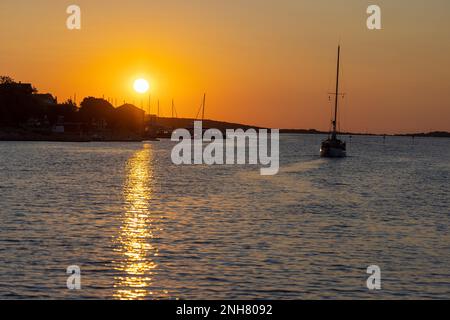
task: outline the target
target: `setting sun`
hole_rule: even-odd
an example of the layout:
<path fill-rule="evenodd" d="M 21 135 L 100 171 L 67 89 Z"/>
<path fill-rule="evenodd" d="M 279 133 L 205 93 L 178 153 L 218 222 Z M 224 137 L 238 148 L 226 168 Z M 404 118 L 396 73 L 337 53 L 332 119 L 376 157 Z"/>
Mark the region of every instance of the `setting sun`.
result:
<path fill-rule="evenodd" d="M 149 87 L 149 82 L 144 79 L 136 79 L 134 83 L 134 90 L 139 93 L 144 93 L 148 91 Z"/>

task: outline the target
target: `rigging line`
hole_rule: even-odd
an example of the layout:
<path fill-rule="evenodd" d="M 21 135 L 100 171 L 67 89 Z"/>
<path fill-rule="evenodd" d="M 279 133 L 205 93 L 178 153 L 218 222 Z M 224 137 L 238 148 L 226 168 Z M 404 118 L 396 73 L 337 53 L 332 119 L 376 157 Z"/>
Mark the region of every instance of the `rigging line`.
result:
<path fill-rule="evenodd" d="M 328 72 L 328 81 L 327 92 L 332 92 L 333 88 L 332 90 L 332 78 L 333 78 L 330 72 Z"/>
<path fill-rule="evenodd" d="M 199 108 L 195 118 L 197 121 L 200 112 L 202 108 L 202 104 Z"/>
<path fill-rule="evenodd" d="M 342 124 L 342 120 L 341 119 L 343 118 L 342 115 L 344 111 L 346 106 L 345 103 L 344 95 L 342 95 L 341 98 L 342 100 L 340 104 L 341 106 L 340 110 L 341 110 L 338 116 L 338 131 L 341 132 L 342 132 L 341 130 L 343 126 L 340 124 Z"/>
<path fill-rule="evenodd" d="M 332 129 L 333 114 L 333 110 L 332 99 L 329 99 L 329 110 L 330 114 L 329 119 L 329 127 L 328 132 L 331 133 Z"/>
<path fill-rule="evenodd" d="M 342 61 L 340 62 L 341 68 L 342 87 L 341 85 L 342 89 L 341 92 L 342 92 L 344 96 L 347 91 L 347 85 L 346 74 L 346 70 Z"/>
<path fill-rule="evenodd" d="M 340 111 L 338 115 L 337 124 L 338 128 L 338 132 L 341 132 L 341 119 L 343 107 L 344 107 L 343 102 L 343 97 L 340 103 Z"/>
<path fill-rule="evenodd" d="M 345 98 L 344 103 L 345 101 L 344 108 L 345 106 L 344 110 L 345 114 L 344 113 L 345 119 L 348 119 L 347 114 L 348 116 L 348 111 L 347 111 L 349 107 L 350 104 L 348 98 L 349 100 L 348 95 L 346 95 Z"/>
<path fill-rule="evenodd" d="M 342 97 L 342 101 L 344 101 L 341 103 L 342 107 L 342 112 L 341 112 L 343 116 L 342 118 L 344 119 L 348 119 L 347 114 L 348 114 L 347 109 L 349 108 L 350 102 L 349 104 L 349 99 L 348 94 L 346 94 Z M 342 128 L 345 128 L 345 126 L 342 126 Z"/>
<path fill-rule="evenodd" d="M 328 62 L 327 60 L 328 69 L 327 67 L 328 83 L 328 88 L 327 86 L 328 91 L 326 92 L 334 92 L 335 88 L 335 82 L 334 82 L 336 79 L 335 71 L 336 65 L 335 57 L 331 56 L 327 58 Z"/>
<path fill-rule="evenodd" d="M 345 74 L 346 74 L 346 70 L 344 66 L 343 59 L 340 59 L 339 63 L 340 71 L 341 86 L 340 95 L 341 100 L 340 104 L 341 106 L 337 121 L 338 121 L 338 131 L 342 133 L 342 128 L 345 127 L 341 125 L 342 123 L 342 115 L 346 108 L 346 100 L 347 84 Z"/>

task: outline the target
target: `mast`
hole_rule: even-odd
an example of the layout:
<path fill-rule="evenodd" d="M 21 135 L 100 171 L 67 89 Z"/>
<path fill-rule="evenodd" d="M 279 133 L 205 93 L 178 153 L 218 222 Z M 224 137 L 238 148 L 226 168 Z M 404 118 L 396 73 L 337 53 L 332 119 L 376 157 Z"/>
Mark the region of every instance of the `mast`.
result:
<path fill-rule="evenodd" d="M 340 61 L 340 45 L 338 45 L 337 62 L 337 68 L 336 83 L 335 102 L 335 108 L 334 119 L 332 123 L 333 125 L 332 139 L 336 139 L 337 129 L 337 120 L 338 106 L 339 86 L 339 81 Z"/>
<path fill-rule="evenodd" d="M 205 92 L 203 98 L 202 117 L 202 121 L 204 120 L 205 110 L 205 108 L 206 94 Z"/>
<path fill-rule="evenodd" d="M 174 101 L 172 98 L 173 111 L 175 118 L 178 118 L 178 115 L 176 107 L 174 103 Z"/>
<path fill-rule="evenodd" d="M 171 117 L 174 118 L 174 99 L 172 99 L 171 113 Z"/>
<path fill-rule="evenodd" d="M 151 115 L 151 94 L 149 94 L 148 101 L 148 114 Z"/>

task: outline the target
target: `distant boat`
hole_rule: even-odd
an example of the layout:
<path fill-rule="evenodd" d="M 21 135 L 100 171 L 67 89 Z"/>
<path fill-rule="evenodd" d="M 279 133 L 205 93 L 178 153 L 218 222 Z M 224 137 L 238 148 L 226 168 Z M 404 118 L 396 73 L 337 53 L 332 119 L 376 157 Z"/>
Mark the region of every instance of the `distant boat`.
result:
<path fill-rule="evenodd" d="M 338 103 L 338 98 L 341 94 L 339 92 L 339 78 L 340 56 L 340 46 L 338 46 L 337 61 L 336 91 L 332 94 L 335 95 L 335 108 L 334 117 L 332 121 L 332 131 L 327 139 L 322 142 L 320 152 L 320 156 L 322 157 L 337 158 L 346 157 L 346 142 L 342 141 L 337 138 L 337 125 Z"/>
<path fill-rule="evenodd" d="M 201 111 L 202 132 L 202 136 L 208 129 L 208 128 L 204 126 L 205 111 L 206 101 L 206 93 L 204 93 L 203 97 L 202 102 L 195 118 L 195 121 L 200 121 L 198 118 Z M 194 139 L 196 135 L 194 134 L 196 134 L 194 126 L 191 127 L 187 129 L 191 132 L 191 138 Z M 197 137 L 200 138 L 202 137 Z"/>

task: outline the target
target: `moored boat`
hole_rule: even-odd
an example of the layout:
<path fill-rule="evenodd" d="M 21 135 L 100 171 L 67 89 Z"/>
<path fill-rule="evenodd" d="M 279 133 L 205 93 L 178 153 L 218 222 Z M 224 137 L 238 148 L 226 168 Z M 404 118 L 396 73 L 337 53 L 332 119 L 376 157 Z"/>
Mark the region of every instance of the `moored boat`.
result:
<path fill-rule="evenodd" d="M 342 95 L 339 91 L 339 78 L 340 56 L 340 46 L 338 46 L 337 61 L 336 91 L 332 94 L 335 95 L 335 103 L 334 118 L 332 121 L 332 130 L 329 137 L 321 143 L 320 154 L 321 157 L 337 158 L 346 157 L 346 145 L 345 141 L 341 141 L 337 136 L 337 126 L 338 104 L 338 97 Z"/>

